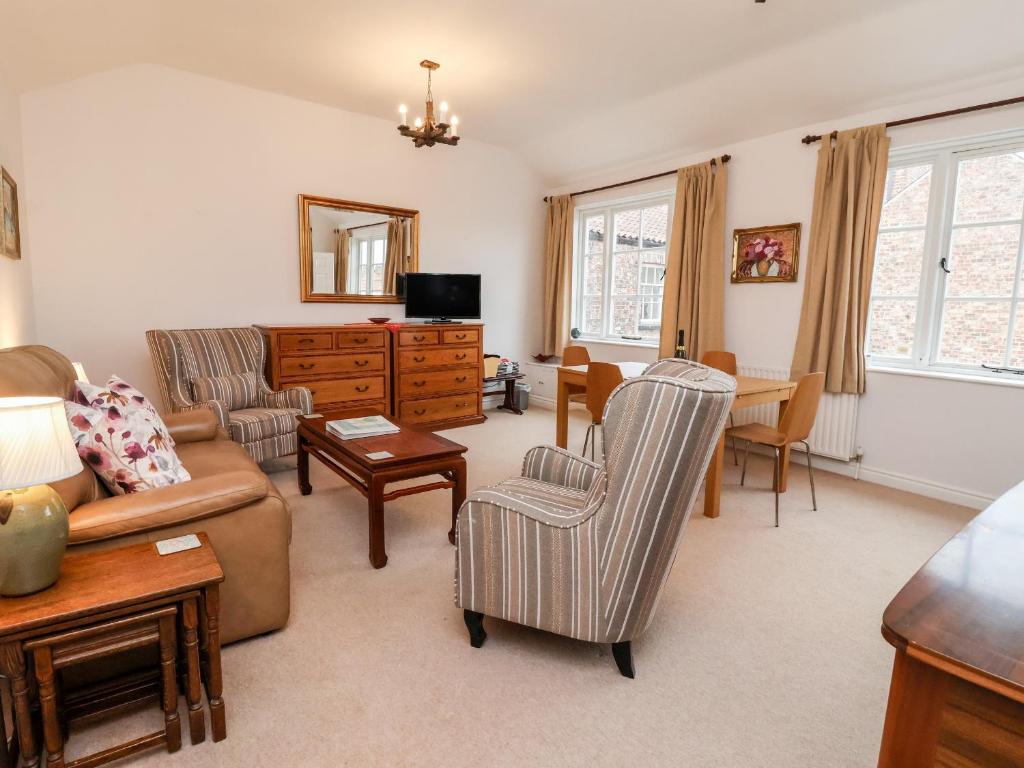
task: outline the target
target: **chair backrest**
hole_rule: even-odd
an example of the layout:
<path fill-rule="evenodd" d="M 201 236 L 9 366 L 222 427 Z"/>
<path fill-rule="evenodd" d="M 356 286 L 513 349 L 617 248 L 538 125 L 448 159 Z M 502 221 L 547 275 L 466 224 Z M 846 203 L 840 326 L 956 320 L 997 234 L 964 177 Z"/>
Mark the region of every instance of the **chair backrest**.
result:
<path fill-rule="evenodd" d="M 146 335 L 157 378 L 166 407 L 173 412 L 192 401 L 192 383 L 196 378 L 221 376 L 255 371 L 260 382 L 266 387 L 264 370 L 265 354 L 264 340 L 259 330 L 253 327 L 236 328 L 165 330 L 149 330 Z"/>
<path fill-rule="evenodd" d="M 623 375 L 620 367 L 616 364 L 600 362 L 589 362 L 587 370 L 587 377 L 586 406 L 592 417 L 592 423 L 600 425 L 607 401 L 617 386 L 623 382 Z"/>
<path fill-rule="evenodd" d="M 735 354 L 730 352 L 713 350 L 705 353 L 702 357 L 701 362 L 702 364 L 722 371 L 732 376 L 736 376 L 737 372 L 737 364 Z"/>
<path fill-rule="evenodd" d="M 568 345 L 563 349 L 562 358 L 562 365 L 569 366 L 588 364 L 590 361 L 589 351 L 586 347 L 579 345 Z"/>
<path fill-rule="evenodd" d="M 801 378 L 797 385 L 796 389 L 789 401 L 779 425 L 779 430 L 787 436 L 788 443 L 796 442 L 807 439 L 814 425 L 825 382 L 825 374 L 821 372 L 807 374 Z"/>
<path fill-rule="evenodd" d="M 606 462 L 596 482 L 603 484 L 605 497 L 597 514 L 597 558 L 600 577 L 600 601 L 608 638 L 626 640 L 641 633 L 650 620 L 681 541 L 683 530 L 735 396 L 735 380 L 718 370 L 687 361 L 672 359 L 656 362 L 641 376 L 627 380 L 611 396 L 605 414 Z"/>

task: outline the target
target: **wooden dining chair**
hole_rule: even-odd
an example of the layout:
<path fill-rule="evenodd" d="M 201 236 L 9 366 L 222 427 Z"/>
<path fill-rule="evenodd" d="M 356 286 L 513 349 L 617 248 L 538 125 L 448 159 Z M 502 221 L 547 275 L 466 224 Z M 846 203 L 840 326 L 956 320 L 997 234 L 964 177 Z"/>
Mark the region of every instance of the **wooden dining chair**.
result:
<path fill-rule="evenodd" d="M 737 375 L 737 363 L 735 354 L 730 352 L 713 350 L 705 352 L 701 359 L 701 364 L 714 368 L 734 377 Z M 734 465 L 738 466 L 738 451 L 736 441 L 734 438 L 733 443 Z M 730 427 L 734 427 L 734 416 L 730 412 L 729 419 Z"/>
<path fill-rule="evenodd" d="M 590 363 L 590 358 L 588 349 L 584 346 L 580 345 L 568 345 L 564 347 L 562 355 L 562 365 L 567 366 L 585 365 Z M 585 404 L 587 399 L 585 393 L 569 394 L 569 402 L 581 403 Z"/>
<path fill-rule="evenodd" d="M 617 364 L 598 362 L 592 362 L 588 364 L 587 376 L 586 407 L 590 411 L 592 422 L 588 427 L 582 454 L 585 456 L 589 441 L 591 449 L 591 460 L 595 460 L 597 436 L 597 428 L 602 425 L 605 406 L 612 393 L 624 379 L 620 368 Z"/>
<path fill-rule="evenodd" d="M 752 423 L 730 428 L 726 432 L 735 440 L 746 441 L 745 454 L 740 483 L 744 484 L 750 445 L 755 443 L 774 448 L 773 484 L 775 492 L 775 527 L 779 527 L 779 478 L 781 449 L 793 443 L 803 443 L 806 453 L 813 509 L 817 511 L 811 454 L 807 438 L 814 425 L 825 380 L 824 372 L 806 374 L 800 379 L 779 423 L 778 429 L 759 423 Z"/>

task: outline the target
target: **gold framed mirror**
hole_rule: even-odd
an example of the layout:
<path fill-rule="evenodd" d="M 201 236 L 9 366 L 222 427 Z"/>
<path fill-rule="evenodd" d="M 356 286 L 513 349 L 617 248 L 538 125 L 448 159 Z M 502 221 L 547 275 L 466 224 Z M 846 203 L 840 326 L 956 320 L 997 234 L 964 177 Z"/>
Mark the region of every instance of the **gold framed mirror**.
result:
<path fill-rule="evenodd" d="M 399 275 L 418 271 L 419 212 L 415 210 L 299 194 L 299 245 L 301 302 L 369 303 L 403 303 L 396 290 Z"/>

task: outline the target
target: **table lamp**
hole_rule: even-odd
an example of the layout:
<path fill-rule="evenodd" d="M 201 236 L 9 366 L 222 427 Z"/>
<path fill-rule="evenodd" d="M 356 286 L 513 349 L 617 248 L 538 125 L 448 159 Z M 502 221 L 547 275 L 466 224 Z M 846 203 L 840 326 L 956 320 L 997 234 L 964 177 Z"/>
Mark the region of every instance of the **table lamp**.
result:
<path fill-rule="evenodd" d="M 69 430 L 62 399 L 55 397 L 0 397 L 0 595 L 15 596 L 39 591 L 53 584 L 57 579 L 69 532 L 68 515 L 60 496 L 47 484 L 82 472 L 82 464 Z"/>

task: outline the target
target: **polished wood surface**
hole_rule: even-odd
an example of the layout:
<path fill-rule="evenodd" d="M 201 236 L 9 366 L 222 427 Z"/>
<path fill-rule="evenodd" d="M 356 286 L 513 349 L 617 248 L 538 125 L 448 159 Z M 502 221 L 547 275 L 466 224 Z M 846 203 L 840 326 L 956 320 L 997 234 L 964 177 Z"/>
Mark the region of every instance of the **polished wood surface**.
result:
<path fill-rule="evenodd" d="M 161 557 L 151 541 L 117 549 L 68 554 L 62 561 L 59 580 L 51 587 L 35 594 L 14 598 L 0 598 L 0 675 L 10 680 L 16 737 L 23 764 L 36 767 L 40 758 L 31 700 L 33 695 L 31 668 L 38 674 L 42 663 L 43 685 L 50 686 L 50 671 L 92 653 L 101 643 L 96 639 L 85 641 L 90 634 L 101 634 L 111 650 L 129 649 L 140 641 L 133 629 L 119 630 L 133 623 L 133 617 L 172 606 L 181 621 L 185 649 L 185 679 L 201 679 L 207 687 L 214 741 L 226 738 L 220 659 L 218 585 L 225 577 L 207 536 L 199 532 L 202 547 Z M 65 719 L 93 719 L 98 712 L 116 713 L 132 702 L 148 700 L 147 685 L 115 684 L 87 696 L 67 695 Z M 163 736 L 149 736 L 109 750 L 75 764 L 94 765 L 165 743 Z M 193 684 L 186 692 L 192 742 L 202 741 L 200 700 Z M 62 745 L 50 727 L 44 744 L 55 751 L 48 764 L 61 765 Z M 195 633 L 201 647 L 197 655 L 190 650 Z M 196 632 L 194 613 L 199 611 L 200 630 Z M 164 693 L 161 698 L 169 715 L 169 701 Z M 54 714 L 48 707 L 43 716 L 51 720 Z M 40 655 L 30 662 L 29 657 L 38 651 Z M 41 693 L 49 697 L 48 686 Z"/>
<path fill-rule="evenodd" d="M 485 420 L 483 413 L 483 325 L 476 323 L 460 323 L 449 326 L 423 323 L 404 323 L 390 326 L 393 340 L 393 366 L 395 382 L 392 413 L 406 423 L 425 426 L 430 429 L 442 429 L 480 423 Z"/>
<path fill-rule="evenodd" d="M 589 362 L 587 369 L 586 406 L 591 415 L 592 424 L 601 424 L 605 406 L 614 389 L 625 380 L 621 369 L 617 364 L 598 362 Z"/>
<path fill-rule="evenodd" d="M 731 410 L 733 413 L 744 408 L 775 402 L 779 403 L 779 420 L 784 419 L 789 399 L 796 386 L 796 382 L 743 376 L 736 376 L 737 387 L 736 394 Z M 707 517 L 716 518 L 720 513 L 721 488 L 724 464 L 725 432 L 723 429 L 709 465 L 705 481 L 704 510 L 703 514 Z M 780 450 L 780 466 L 777 483 L 780 494 L 786 490 L 788 480 L 789 460 L 789 449 L 788 445 Z"/>
<path fill-rule="evenodd" d="M 568 430 L 568 406 L 573 395 L 580 395 L 580 402 L 586 402 L 585 396 L 587 387 L 587 364 L 571 365 L 562 364 L 558 369 L 556 404 L 556 445 L 563 448 L 567 448 Z M 634 362 L 615 363 L 620 369 L 624 379 L 640 376 L 650 363 Z"/>
<path fill-rule="evenodd" d="M 457 513 L 466 495 L 466 463 L 463 455 L 468 449 L 464 446 L 420 428 L 392 419 L 401 431 L 394 434 L 348 440 L 342 440 L 327 430 L 326 425 L 329 420 L 370 415 L 372 411 L 355 409 L 342 412 L 298 417 L 298 468 L 297 479 L 300 492 L 305 496 L 312 492 L 309 474 L 309 460 L 311 456 L 353 486 L 368 500 L 369 558 L 374 568 L 383 568 L 387 563 L 384 515 L 384 503 L 403 496 L 440 489 L 452 489 L 452 517 L 449 541 L 453 544 Z M 385 486 L 396 481 L 439 475 L 443 480 L 402 487 L 388 492 Z M 371 459 L 366 455 L 382 451 L 392 452 L 391 458 Z"/>
<path fill-rule="evenodd" d="M 882 617 L 882 635 L 897 649 L 879 760 L 884 767 L 1024 765 L 1024 556 L 1024 483 L 1010 490 L 970 522 L 914 575 L 888 606 Z"/>
<path fill-rule="evenodd" d="M 585 346 L 579 345 L 567 345 L 563 350 L 560 363 L 565 366 L 587 365 L 590 361 L 589 351 Z"/>
<path fill-rule="evenodd" d="M 705 353 L 702 357 L 700 363 L 706 366 L 711 367 L 733 376 L 737 376 L 737 362 L 735 354 L 727 351 L 722 351 L 712 350 Z"/>
<path fill-rule="evenodd" d="M 314 410 L 321 412 L 355 407 L 366 408 L 383 415 L 391 415 L 392 362 L 390 333 L 384 326 L 367 323 L 342 325 L 259 325 L 267 347 L 266 377 L 274 391 L 296 386 L 308 387 L 312 393 Z"/>

